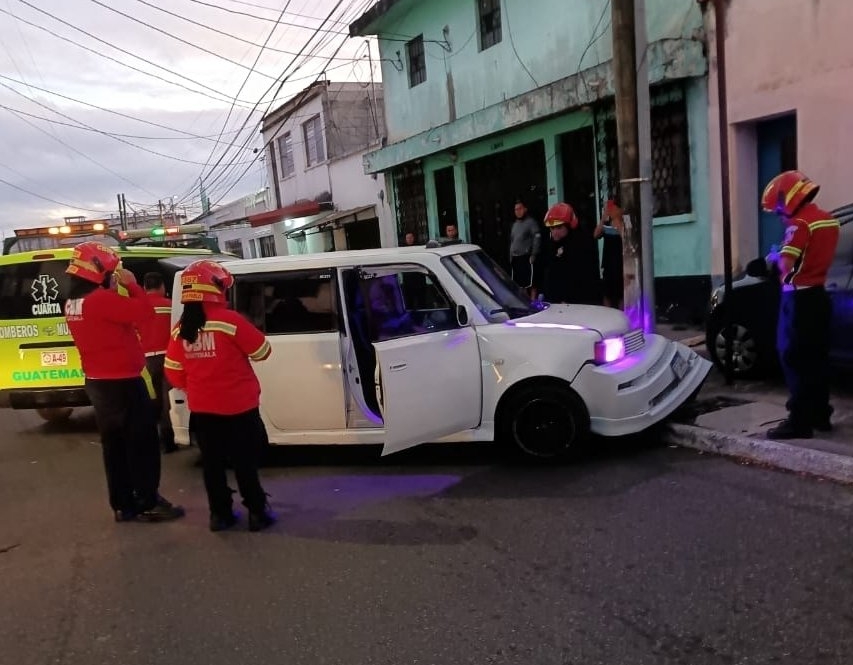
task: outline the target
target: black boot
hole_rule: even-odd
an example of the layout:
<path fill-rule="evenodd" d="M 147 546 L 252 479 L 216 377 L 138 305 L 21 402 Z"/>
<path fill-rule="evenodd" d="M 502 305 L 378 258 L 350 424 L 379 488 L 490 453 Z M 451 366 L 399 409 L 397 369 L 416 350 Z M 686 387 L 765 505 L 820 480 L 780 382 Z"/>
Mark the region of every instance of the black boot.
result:
<path fill-rule="evenodd" d="M 800 425 L 795 423 L 790 419 L 786 419 L 778 425 L 767 432 L 767 437 L 772 440 L 807 439 L 812 438 L 813 434 L 812 428 Z"/>
<path fill-rule="evenodd" d="M 136 520 L 144 522 L 162 522 L 174 520 L 185 516 L 185 510 L 180 506 L 176 506 L 172 504 L 164 498 L 158 495 L 154 506 L 144 510 L 139 511 Z"/>
<path fill-rule="evenodd" d="M 209 528 L 211 532 L 217 532 L 229 529 L 237 523 L 238 519 L 238 515 L 233 512 L 230 512 L 222 514 L 211 512 L 209 524 Z"/>
<path fill-rule="evenodd" d="M 262 511 L 249 513 L 249 531 L 256 532 L 266 529 L 275 523 L 275 518 L 266 507 Z"/>

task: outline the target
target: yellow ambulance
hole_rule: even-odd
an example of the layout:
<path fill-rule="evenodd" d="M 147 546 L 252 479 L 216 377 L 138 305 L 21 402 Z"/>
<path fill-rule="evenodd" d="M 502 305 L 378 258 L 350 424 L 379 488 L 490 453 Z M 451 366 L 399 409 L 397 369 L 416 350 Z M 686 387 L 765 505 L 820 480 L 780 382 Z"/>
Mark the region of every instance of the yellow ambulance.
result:
<path fill-rule="evenodd" d="M 80 359 L 63 314 L 69 283 L 65 271 L 73 249 L 69 246 L 0 255 L 0 408 L 35 409 L 47 421 L 66 419 L 74 408 L 88 405 Z M 174 274 L 202 256 L 227 257 L 209 249 L 154 246 L 135 246 L 123 244 L 115 248 L 121 257 L 123 267 L 132 271 L 141 285 L 146 272 L 159 272 L 163 277 L 167 290 L 171 290 Z"/>

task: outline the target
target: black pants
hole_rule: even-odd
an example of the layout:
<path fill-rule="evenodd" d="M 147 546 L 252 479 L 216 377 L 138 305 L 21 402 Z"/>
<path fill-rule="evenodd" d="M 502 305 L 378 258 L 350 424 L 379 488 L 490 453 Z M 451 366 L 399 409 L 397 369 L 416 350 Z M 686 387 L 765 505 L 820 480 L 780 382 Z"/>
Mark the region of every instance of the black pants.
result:
<path fill-rule="evenodd" d="M 231 463 L 244 504 L 250 512 L 262 512 L 266 505 L 266 495 L 260 483 L 258 469 L 266 438 L 266 431 L 257 408 L 237 415 L 222 415 L 199 413 L 192 413 L 191 426 L 195 433 L 202 456 L 204 481 L 211 513 L 219 515 L 228 515 L 232 509 L 232 490 L 228 487 L 226 475 L 227 463 Z"/>
<path fill-rule="evenodd" d="M 175 445 L 175 439 L 169 412 L 170 406 L 168 395 L 170 387 L 164 373 L 165 354 L 146 357 L 146 366 L 151 377 L 155 393 L 153 403 L 158 429 L 161 447 L 165 450 L 173 449 Z"/>
<path fill-rule="evenodd" d="M 809 429 L 818 420 L 828 418 L 831 413 L 829 402 L 829 358 L 830 324 L 832 307 L 830 297 L 822 287 L 783 292 L 777 334 L 777 343 L 780 360 L 790 395 L 788 406 L 791 421 L 794 426 Z"/>
<path fill-rule="evenodd" d="M 534 266 L 530 261 L 530 255 L 523 255 L 521 256 L 515 256 L 511 258 L 511 268 L 512 278 L 519 287 L 526 288 L 532 288 L 534 284 L 533 275 Z"/>
<path fill-rule="evenodd" d="M 94 408 L 102 444 L 103 458 L 111 507 L 115 510 L 147 510 L 153 507 L 157 502 L 161 468 L 156 425 L 153 419 L 149 395 L 143 378 L 110 380 L 86 379 L 85 389 Z"/>

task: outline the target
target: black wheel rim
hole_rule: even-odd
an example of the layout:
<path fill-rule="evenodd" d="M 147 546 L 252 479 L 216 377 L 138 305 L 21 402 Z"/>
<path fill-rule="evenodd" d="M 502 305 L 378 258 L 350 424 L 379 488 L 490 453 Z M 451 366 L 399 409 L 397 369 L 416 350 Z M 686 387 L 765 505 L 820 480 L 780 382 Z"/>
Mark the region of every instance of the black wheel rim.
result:
<path fill-rule="evenodd" d="M 723 329 L 719 332 L 715 340 L 715 346 L 717 357 L 721 365 L 725 365 L 726 338 L 731 336 L 733 353 L 733 366 L 735 373 L 744 373 L 750 371 L 756 366 L 758 359 L 758 352 L 757 343 L 748 328 L 738 324 L 734 324 L 729 329 L 729 336 Z"/>
<path fill-rule="evenodd" d="M 535 398 L 522 405 L 518 410 L 513 422 L 513 433 L 515 441 L 519 448 L 528 455 L 541 458 L 554 458 L 566 453 L 571 447 L 576 437 L 577 427 L 574 415 L 568 405 L 555 399 Z"/>

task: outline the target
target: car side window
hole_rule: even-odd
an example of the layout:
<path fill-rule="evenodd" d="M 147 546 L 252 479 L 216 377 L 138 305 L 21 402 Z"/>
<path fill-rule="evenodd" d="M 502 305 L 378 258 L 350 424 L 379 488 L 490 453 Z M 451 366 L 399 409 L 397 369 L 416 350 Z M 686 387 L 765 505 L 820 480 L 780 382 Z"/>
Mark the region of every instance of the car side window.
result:
<path fill-rule="evenodd" d="M 408 336 L 453 329 L 458 327 L 453 304 L 436 278 L 423 267 L 408 267 L 400 268 L 362 271 L 360 294 L 365 302 L 371 341 L 376 342 Z"/>
<path fill-rule="evenodd" d="M 267 335 L 318 333 L 338 331 L 338 319 L 335 303 L 335 283 L 329 270 L 317 271 L 292 271 L 261 275 L 238 276 L 235 291 L 235 308 Z"/>

